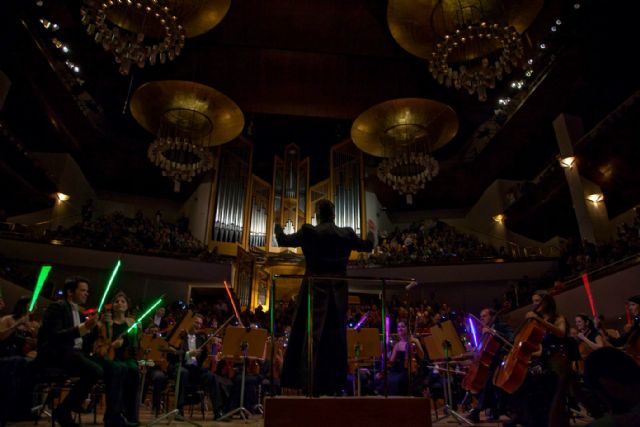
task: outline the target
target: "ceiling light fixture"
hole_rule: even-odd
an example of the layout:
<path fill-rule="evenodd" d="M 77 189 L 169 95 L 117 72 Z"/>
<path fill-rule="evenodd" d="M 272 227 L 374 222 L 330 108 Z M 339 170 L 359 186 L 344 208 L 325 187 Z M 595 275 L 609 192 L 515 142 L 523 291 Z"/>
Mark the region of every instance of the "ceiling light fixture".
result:
<path fill-rule="evenodd" d="M 587 196 L 586 199 L 595 204 L 602 202 L 604 199 L 604 195 L 601 193 L 594 193 Z"/>
<path fill-rule="evenodd" d="M 559 162 L 562 167 L 565 168 L 571 168 L 575 165 L 576 159 L 574 156 L 567 156 L 569 157 L 559 158 Z"/>

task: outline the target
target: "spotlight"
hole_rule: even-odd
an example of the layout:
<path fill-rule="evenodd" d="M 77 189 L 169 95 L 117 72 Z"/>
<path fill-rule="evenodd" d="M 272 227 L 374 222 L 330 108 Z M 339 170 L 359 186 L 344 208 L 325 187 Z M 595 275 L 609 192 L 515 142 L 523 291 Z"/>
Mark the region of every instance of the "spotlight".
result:
<path fill-rule="evenodd" d="M 59 202 L 61 202 L 68 201 L 70 198 L 70 196 L 66 194 L 59 192 L 55 194 Z"/>
<path fill-rule="evenodd" d="M 495 216 L 494 215 L 493 220 L 498 223 L 503 224 L 506 219 L 506 216 L 503 214 L 499 214 Z"/>
<path fill-rule="evenodd" d="M 594 193 L 589 195 L 585 198 L 588 200 L 595 204 L 596 204 L 603 201 L 604 199 L 604 197 L 602 193 Z"/>
<path fill-rule="evenodd" d="M 559 162 L 562 167 L 565 168 L 572 168 L 576 162 L 576 158 L 573 156 L 567 156 L 569 157 L 559 158 Z"/>

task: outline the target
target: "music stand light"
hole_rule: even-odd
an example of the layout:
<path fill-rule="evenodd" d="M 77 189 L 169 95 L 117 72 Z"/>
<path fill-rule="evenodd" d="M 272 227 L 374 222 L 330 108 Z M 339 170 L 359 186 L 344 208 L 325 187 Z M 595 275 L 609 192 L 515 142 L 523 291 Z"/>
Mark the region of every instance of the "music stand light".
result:
<path fill-rule="evenodd" d="M 348 356 L 349 360 L 355 360 L 356 367 L 357 391 L 357 395 L 360 396 L 361 392 L 361 386 L 359 365 L 361 361 L 363 361 L 376 358 L 381 356 L 380 335 L 377 328 L 362 328 L 360 329 L 347 329 L 347 340 Z"/>

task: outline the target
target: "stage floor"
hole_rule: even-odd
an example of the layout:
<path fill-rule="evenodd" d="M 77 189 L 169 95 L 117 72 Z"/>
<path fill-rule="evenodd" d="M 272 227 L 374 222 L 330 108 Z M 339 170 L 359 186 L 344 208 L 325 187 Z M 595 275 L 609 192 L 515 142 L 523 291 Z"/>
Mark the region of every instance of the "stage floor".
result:
<path fill-rule="evenodd" d="M 253 415 L 249 420 L 245 421 L 238 418 L 229 421 L 221 422 L 213 421 L 211 412 L 207 413 L 204 422 L 199 411 L 200 407 L 193 407 L 194 413 L 191 420 L 203 427 L 223 427 L 240 426 L 263 427 L 264 423 L 263 415 Z M 432 410 L 432 426 L 445 426 L 458 425 L 460 424 L 451 417 L 443 418 L 443 413 L 441 408 L 436 416 Z M 141 426 L 145 425 L 155 418 L 148 408 L 142 407 L 140 411 L 140 416 Z M 98 424 L 93 424 L 93 414 L 83 414 L 81 420 L 84 426 L 102 425 L 102 414 L 99 413 L 97 418 Z M 571 422 L 571 426 L 584 426 L 591 422 L 591 418 L 579 418 Z M 489 427 L 500 426 L 499 422 L 486 421 L 482 415 L 481 423 L 476 425 Z M 33 421 L 8 423 L 8 425 L 19 427 L 33 427 Z M 45 427 L 50 426 L 50 418 L 44 417 L 39 421 L 38 425 Z M 187 427 L 191 425 L 184 422 L 173 421 L 169 424 L 176 427 Z M 165 426 L 168 424 L 166 420 L 156 424 L 159 426 Z M 305 420 L 300 420 L 300 426 L 306 425 Z M 189 406 L 185 410 L 185 414 L 188 415 L 190 411 Z M 502 420 L 507 421 L 506 416 Z"/>

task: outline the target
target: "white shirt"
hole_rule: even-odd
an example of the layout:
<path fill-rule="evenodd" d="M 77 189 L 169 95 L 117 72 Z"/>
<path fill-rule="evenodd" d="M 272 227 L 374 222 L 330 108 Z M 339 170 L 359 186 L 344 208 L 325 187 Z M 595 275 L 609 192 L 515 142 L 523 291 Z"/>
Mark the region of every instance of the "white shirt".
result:
<path fill-rule="evenodd" d="M 70 303 L 72 311 L 72 315 L 74 327 L 78 327 L 81 323 L 78 309 L 78 305 L 74 303 Z M 83 341 L 82 337 L 77 337 L 74 341 L 74 349 L 76 349 L 81 350 L 83 345 Z"/>
<path fill-rule="evenodd" d="M 196 340 L 196 335 L 189 334 L 187 335 L 188 349 L 189 351 L 193 351 L 197 349 Z M 197 358 L 194 356 L 190 356 L 187 362 L 188 364 L 197 365 Z"/>

